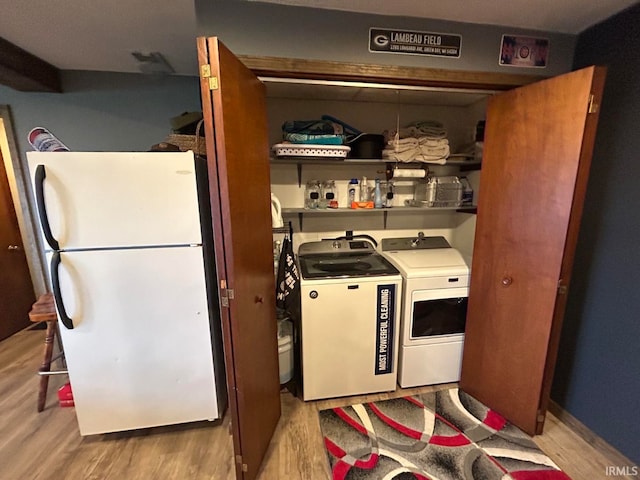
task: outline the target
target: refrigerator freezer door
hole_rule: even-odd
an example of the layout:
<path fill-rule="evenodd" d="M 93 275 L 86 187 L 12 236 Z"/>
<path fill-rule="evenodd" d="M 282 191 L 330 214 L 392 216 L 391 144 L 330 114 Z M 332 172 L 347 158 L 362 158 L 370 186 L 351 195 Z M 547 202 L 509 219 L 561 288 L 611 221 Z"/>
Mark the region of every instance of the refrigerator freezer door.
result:
<path fill-rule="evenodd" d="M 65 309 L 73 321 L 74 330 L 59 324 L 81 435 L 87 435 L 218 418 L 211 334 L 201 247 L 176 247 L 172 248 L 132 249 L 96 251 L 62 252 L 59 266 L 61 293 Z"/>
<path fill-rule="evenodd" d="M 45 215 L 53 237 L 58 241 L 60 249 L 106 248 L 124 246 L 201 244 L 201 235 L 193 152 L 28 152 L 27 157 L 34 190 L 37 198 L 39 188 L 36 172 L 40 170 L 43 201 L 38 203 L 46 208 L 39 208 L 40 219 Z M 51 244 L 42 238 L 46 249 L 52 249 Z"/>

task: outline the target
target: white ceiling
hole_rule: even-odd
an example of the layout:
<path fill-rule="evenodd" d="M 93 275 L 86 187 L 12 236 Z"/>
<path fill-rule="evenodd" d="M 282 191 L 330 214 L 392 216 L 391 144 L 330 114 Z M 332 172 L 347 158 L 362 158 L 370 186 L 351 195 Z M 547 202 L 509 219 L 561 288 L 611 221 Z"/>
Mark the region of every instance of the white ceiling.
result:
<path fill-rule="evenodd" d="M 135 51 L 148 52 L 161 51 L 178 74 L 193 75 L 197 74 L 197 65 L 195 39 L 197 30 L 194 0 L 102 0 L 98 2 L 83 0 L 32 0 L 24 2 L 12 0 L 0 0 L 0 36 L 29 52 L 63 70 L 80 70 L 140 72 L 130 52 Z M 407 16 L 506 26 L 562 33 L 576 34 L 596 23 L 634 4 L 637 0 L 471 0 L 390 0 L 380 1 L 358 0 L 261 0 L 264 2 L 387 15 Z"/>

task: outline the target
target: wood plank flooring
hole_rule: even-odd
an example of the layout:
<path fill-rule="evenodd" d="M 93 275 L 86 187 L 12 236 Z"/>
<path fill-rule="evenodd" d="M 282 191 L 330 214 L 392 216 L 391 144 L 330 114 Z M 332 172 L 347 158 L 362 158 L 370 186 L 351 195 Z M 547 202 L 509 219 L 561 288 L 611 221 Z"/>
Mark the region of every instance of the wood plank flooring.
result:
<path fill-rule="evenodd" d="M 45 332 L 41 330 L 24 330 L 0 343 L 0 479 L 5 480 L 92 480 L 115 479 L 137 480 L 158 479 L 235 480 L 232 445 L 228 417 L 214 424 L 207 422 L 85 437 L 79 435 L 73 408 L 60 408 L 57 403 L 56 389 L 67 379 L 63 376 L 51 378 L 45 411 L 38 413 L 36 409 L 38 385 L 37 369 L 40 365 Z M 387 394 L 304 403 L 284 390 L 281 396 L 283 412 L 259 476 L 259 480 L 328 480 L 330 476 L 316 411 L 330 407 L 433 390 L 433 386 L 417 389 L 407 389 Z M 574 480 L 591 480 L 605 477 L 605 467 L 613 463 L 553 416 L 549 414 L 544 434 L 534 438 L 538 445 Z M 619 476 L 618 480 L 636 478 Z"/>

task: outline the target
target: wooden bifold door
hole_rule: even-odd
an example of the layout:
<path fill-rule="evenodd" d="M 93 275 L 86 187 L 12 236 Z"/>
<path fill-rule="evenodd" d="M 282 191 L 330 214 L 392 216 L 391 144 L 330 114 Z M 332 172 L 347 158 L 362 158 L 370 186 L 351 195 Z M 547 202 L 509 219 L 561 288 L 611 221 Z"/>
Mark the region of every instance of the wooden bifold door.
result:
<path fill-rule="evenodd" d="M 541 433 L 547 407 L 579 227 L 604 83 L 605 71 L 603 67 L 591 67 L 499 94 L 489 100 L 486 125 L 465 342 L 460 387 L 531 435 Z"/>
<path fill-rule="evenodd" d="M 218 283 L 221 302 L 221 316 L 237 478 L 251 480 L 256 476 L 280 415 L 280 394 L 271 225 L 270 206 L 270 173 L 265 86 L 221 43 L 215 38 L 198 38 L 198 55 L 201 72 L 201 92 L 203 108 Z"/>

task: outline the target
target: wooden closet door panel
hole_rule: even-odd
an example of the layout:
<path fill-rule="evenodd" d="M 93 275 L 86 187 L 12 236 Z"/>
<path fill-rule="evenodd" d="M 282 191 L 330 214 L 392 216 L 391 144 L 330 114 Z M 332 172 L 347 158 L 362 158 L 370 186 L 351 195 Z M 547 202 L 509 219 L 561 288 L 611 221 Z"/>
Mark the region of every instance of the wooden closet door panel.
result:
<path fill-rule="evenodd" d="M 530 434 L 541 433 L 543 421 L 549 390 L 545 385 L 550 383 L 555 361 L 560 318 L 556 314 L 556 301 L 563 310 L 565 296 L 559 285 L 568 285 L 582 207 L 598 113 L 589 113 L 590 96 L 595 95 L 595 104 L 601 101 L 604 69 L 591 67 L 503 93 L 490 99 L 488 106 L 468 313 L 460 387 Z"/>
<path fill-rule="evenodd" d="M 28 314 L 35 299 L 35 295 L 28 265 L 23 245 L 3 158 L 0 151 L 0 266 L 0 305 L 2 305 L 0 313 L 0 341 L 6 338 L 31 324 Z"/>
<path fill-rule="evenodd" d="M 234 292 L 221 310 L 230 411 L 232 418 L 237 479 L 251 480 L 256 476 L 280 415 L 280 396 L 276 318 L 275 313 L 275 282 L 273 272 L 271 218 L 270 213 L 270 170 L 265 87 L 216 37 L 198 39 L 199 65 L 209 65 L 214 82 L 201 75 L 201 88 L 207 147 L 207 154 L 218 281 L 222 298 L 225 290 Z"/>

